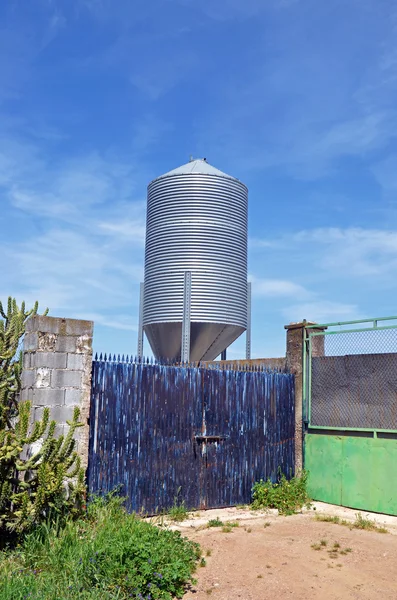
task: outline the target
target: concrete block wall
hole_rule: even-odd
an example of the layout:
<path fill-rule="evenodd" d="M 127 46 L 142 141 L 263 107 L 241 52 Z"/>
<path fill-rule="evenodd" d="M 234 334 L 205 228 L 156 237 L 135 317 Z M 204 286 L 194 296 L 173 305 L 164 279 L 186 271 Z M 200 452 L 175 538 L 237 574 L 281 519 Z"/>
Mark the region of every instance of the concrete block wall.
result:
<path fill-rule="evenodd" d="M 66 434 L 68 429 L 67 421 L 72 418 L 75 405 L 80 407 L 83 426 L 76 431 L 77 449 L 82 459 L 83 467 L 87 468 L 88 456 L 90 396 L 91 388 L 93 323 L 89 321 L 39 316 L 35 316 L 27 321 L 26 332 L 24 339 L 23 353 L 24 366 L 22 376 L 21 400 L 30 400 L 32 404 L 33 421 L 42 417 L 44 407 L 50 407 L 50 418 L 57 421 L 57 435 Z"/>

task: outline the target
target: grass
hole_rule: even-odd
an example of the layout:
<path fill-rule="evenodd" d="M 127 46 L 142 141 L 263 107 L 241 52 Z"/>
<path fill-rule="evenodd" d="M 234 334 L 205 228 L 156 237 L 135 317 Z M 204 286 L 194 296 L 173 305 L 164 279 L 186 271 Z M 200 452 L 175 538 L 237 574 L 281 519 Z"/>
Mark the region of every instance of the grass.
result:
<path fill-rule="evenodd" d="M 282 474 L 277 482 L 273 483 L 269 480 L 266 481 L 262 480 L 254 484 L 252 491 L 253 496 L 253 501 L 251 505 L 252 510 L 267 509 L 277 509 L 280 515 L 293 515 L 304 507 L 310 507 L 310 500 L 307 493 L 307 482 L 308 474 L 303 471 L 300 477 L 293 477 L 289 480 Z"/>
<path fill-rule="evenodd" d="M 384 527 L 379 526 L 373 521 L 369 519 L 362 517 L 361 513 L 356 513 L 356 517 L 353 523 L 344 519 L 340 519 L 338 516 L 322 515 L 318 514 L 314 517 L 316 521 L 325 522 L 346 526 L 352 529 L 358 529 L 378 532 L 379 533 L 388 533 L 388 530 Z"/>
<path fill-rule="evenodd" d="M 333 545 L 327 552 L 330 559 L 336 559 L 340 555 L 346 555 L 351 552 L 352 552 L 352 548 L 346 548 L 343 550 L 341 550 L 341 546 L 339 542 L 335 541 Z M 312 549 L 316 551 L 320 551 L 324 549 L 328 544 L 327 540 L 323 539 L 318 543 L 310 545 Z M 341 566 L 340 564 L 336 566 Z M 326 559 L 321 559 L 324 560 Z"/>
<path fill-rule="evenodd" d="M 229 522 L 225 522 L 222 528 L 222 532 L 225 533 L 231 533 L 234 528 L 239 527 L 239 523 L 237 522 L 233 522 L 227 521 Z"/>
<path fill-rule="evenodd" d="M 175 497 L 173 506 L 169 509 L 168 514 L 168 518 L 172 521 L 177 522 L 181 522 L 189 518 L 189 512 L 185 505 L 184 501 L 178 504 L 177 499 Z"/>
<path fill-rule="evenodd" d="M 138 600 L 169 600 L 182 597 L 188 584 L 194 582 L 193 574 L 201 557 L 199 545 L 189 541 L 178 532 L 162 529 L 125 512 L 120 499 L 113 496 L 109 500 L 97 499 L 88 505 L 87 517 L 58 528 L 43 525 L 27 536 L 16 549 L 0 553 L 0 599 L 7 600 L 122 600 L 132 598 Z"/>
<path fill-rule="evenodd" d="M 215 518 L 208 521 L 208 527 L 221 527 L 225 524 L 218 518 Z"/>

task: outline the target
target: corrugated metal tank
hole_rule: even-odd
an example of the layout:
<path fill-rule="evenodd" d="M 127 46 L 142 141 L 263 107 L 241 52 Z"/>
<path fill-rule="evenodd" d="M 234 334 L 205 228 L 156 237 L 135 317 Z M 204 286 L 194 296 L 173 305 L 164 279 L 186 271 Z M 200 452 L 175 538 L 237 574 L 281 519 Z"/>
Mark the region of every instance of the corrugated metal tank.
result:
<path fill-rule="evenodd" d="M 156 357 L 180 359 L 183 305 L 184 272 L 192 271 L 190 361 L 213 360 L 245 331 L 247 324 L 247 225 L 248 191 L 243 183 L 211 166 L 203 158 L 190 162 L 152 181 L 148 187 L 143 317 L 144 330 Z"/>

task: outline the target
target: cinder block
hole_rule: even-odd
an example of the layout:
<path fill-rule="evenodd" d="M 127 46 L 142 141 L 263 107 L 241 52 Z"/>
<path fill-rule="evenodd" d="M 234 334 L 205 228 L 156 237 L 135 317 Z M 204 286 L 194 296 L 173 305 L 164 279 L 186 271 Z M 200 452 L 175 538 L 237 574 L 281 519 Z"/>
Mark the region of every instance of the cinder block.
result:
<path fill-rule="evenodd" d="M 54 352 L 58 335 L 59 334 L 44 332 L 38 332 L 38 350 L 46 352 Z"/>
<path fill-rule="evenodd" d="M 85 366 L 85 358 L 86 358 L 84 354 L 69 354 L 71 353 L 67 354 L 67 363 L 66 365 L 68 369 L 75 370 L 83 370 Z"/>
<path fill-rule="evenodd" d="M 93 322 L 84 320 L 72 319 L 66 319 L 66 335 L 73 335 L 77 336 L 86 335 L 92 338 L 93 330 Z"/>
<path fill-rule="evenodd" d="M 64 400 L 65 391 L 60 389 L 40 388 L 35 388 L 33 391 L 33 402 L 34 406 L 63 406 Z"/>
<path fill-rule="evenodd" d="M 79 406 L 81 405 L 82 395 L 82 391 L 79 389 L 74 389 L 66 389 L 65 392 L 65 397 L 64 402 L 66 406 Z"/>
<path fill-rule="evenodd" d="M 58 335 L 55 347 L 55 351 L 60 352 L 75 353 L 76 351 L 78 336 L 74 336 Z"/>
<path fill-rule="evenodd" d="M 37 350 L 38 346 L 38 333 L 36 332 L 32 332 L 30 333 L 26 333 L 23 339 L 23 350 L 26 351 L 33 351 Z"/>
<path fill-rule="evenodd" d="M 26 388 L 22 388 L 20 394 L 20 401 L 23 402 L 29 401 L 33 402 L 33 388 L 27 387 Z"/>
<path fill-rule="evenodd" d="M 66 319 L 52 317 L 46 316 L 41 316 L 37 315 L 37 316 L 30 318 L 26 323 L 26 332 L 40 332 L 44 333 L 65 334 L 66 328 Z"/>
<path fill-rule="evenodd" d="M 50 420 L 56 420 L 57 424 L 61 425 L 65 424 L 67 420 L 71 420 L 73 416 L 73 407 L 55 406 L 50 408 Z"/>
<path fill-rule="evenodd" d="M 31 368 L 31 362 L 32 352 L 24 352 L 23 357 L 23 367 L 24 369 L 28 369 Z"/>
<path fill-rule="evenodd" d="M 58 352 L 35 352 L 31 359 L 31 367 L 37 367 L 35 368 L 45 367 L 51 369 L 65 369 L 67 364 L 67 354 Z"/>
<path fill-rule="evenodd" d="M 36 374 L 35 370 L 31 369 L 23 369 L 21 377 L 21 382 L 22 388 L 26 388 L 33 387 L 35 383 L 36 379 Z"/>
<path fill-rule="evenodd" d="M 42 368 L 38 368 L 36 372 L 35 383 L 34 387 L 39 388 L 50 388 L 51 386 L 51 373 L 50 369 L 43 367 Z"/>
<path fill-rule="evenodd" d="M 76 351 L 77 353 L 88 354 L 92 355 L 92 335 L 85 335 L 87 334 L 79 336 L 78 335 L 76 347 Z"/>
<path fill-rule="evenodd" d="M 53 388 L 58 388 L 75 387 L 79 388 L 81 385 L 82 372 L 74 370 L 57 370 L 53 369 L 51 376 L 51 384 Z"/>

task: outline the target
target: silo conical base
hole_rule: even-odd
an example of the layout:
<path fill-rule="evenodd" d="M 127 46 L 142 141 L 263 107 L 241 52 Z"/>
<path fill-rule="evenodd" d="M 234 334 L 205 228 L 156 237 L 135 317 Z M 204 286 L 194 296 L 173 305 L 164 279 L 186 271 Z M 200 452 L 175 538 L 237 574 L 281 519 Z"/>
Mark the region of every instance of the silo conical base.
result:
<path fill-rule="evenodd" d="M 222 351 L 235 341 L 246 329 L 239 326 L 226 324 L 214 323 L 191 322 L 191 332 L 190 361 L 195 362 L 203 360 L 213 360 L 220 355 Z M 145 324 L 144 330 L 153 352 L 156 358 L 160 358 L 172 360 L 180 360 L 181 350 L 182 322 L 166 322 L 164 323 Z"/>

